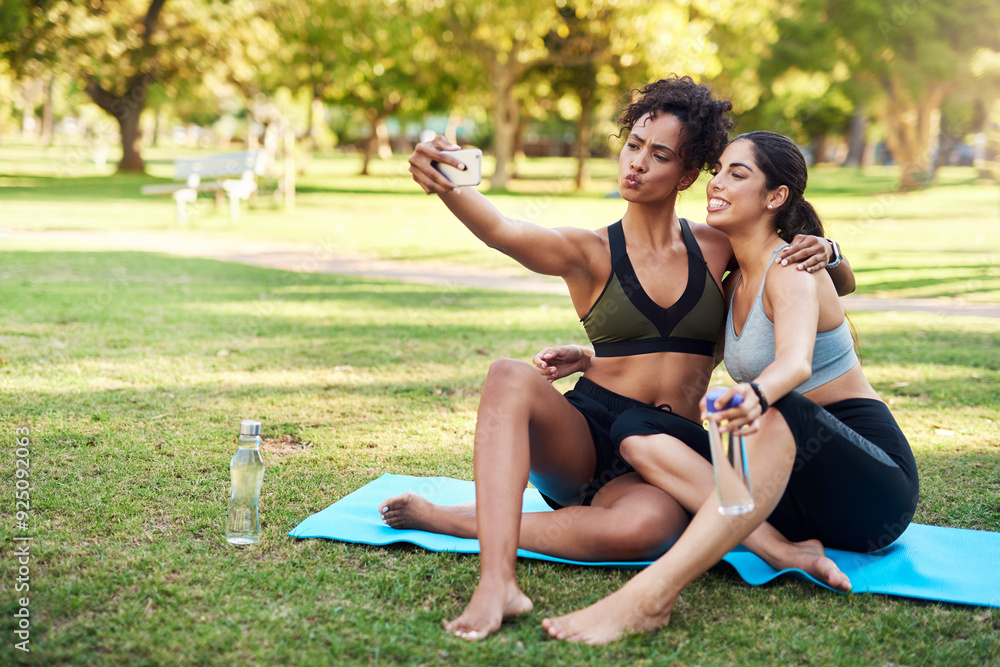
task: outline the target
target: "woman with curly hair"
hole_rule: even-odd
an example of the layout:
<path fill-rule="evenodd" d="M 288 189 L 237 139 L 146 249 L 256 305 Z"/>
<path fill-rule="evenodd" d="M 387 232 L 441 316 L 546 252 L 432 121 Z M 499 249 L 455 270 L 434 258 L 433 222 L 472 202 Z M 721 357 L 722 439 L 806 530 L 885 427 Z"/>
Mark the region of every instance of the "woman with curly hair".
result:
<path fill-rule="evenodd" d="M 465 639 L 480 639 L 497 630 L 504 620 L 532 609 L 532 602 L 519 588 L 514 571 L 518 547 L 573 560 L 635 560 L 655 558 L 667 549 L 687 525 L 690 516 L 669 494 L 643 481 L 619 455 L 610 431 L 618 416 L 633 407 L 661 413 L 671 418 L 671 434 L 688 443 L 705 439 L 697 408 L 715 365 L 716 346 L 727 312 L 719 281 L 733 262 L 733 252 L 725 233 L 678 218 L 674 208 L 679 193 L 694 184 L 701 171 L 716 163 L 729 138 L 731 102 L 713 98 L 710 90 L 687 77 L 671 77 L 648 84 L 622 114 L 621 127 L 626 139 L 619 158 L 619 189 L 628 206 L 620 222 L 597 230 L 563 227 L 551 229 L 504 217 L 478 190 L 453 186 L 431 163 L 463 167 L 449 152 L 459 148 L 441 137 L 418 145 L 410 159 L 410 172 L 426 193 L 435 193 L 477 237 L 537 273 L 562 276 L 597 354 L 573 390 L 561 394 L 528 363 L 503 358 L 491 365 L 481 393 L 474 445 L 475 505 L 439 506 L 411 493 L 384 501 L 379 508 L 387 525 L 480 539 L 481 578 L 464 613 L 444 625 L 446 630 Z M 809 238 L 787 252 L 785 258 L 810 270 L 825 266 L 829 256 L 826 240 Z M 522 495 L 529 479 L 556 511 L 522 514 Z"/>

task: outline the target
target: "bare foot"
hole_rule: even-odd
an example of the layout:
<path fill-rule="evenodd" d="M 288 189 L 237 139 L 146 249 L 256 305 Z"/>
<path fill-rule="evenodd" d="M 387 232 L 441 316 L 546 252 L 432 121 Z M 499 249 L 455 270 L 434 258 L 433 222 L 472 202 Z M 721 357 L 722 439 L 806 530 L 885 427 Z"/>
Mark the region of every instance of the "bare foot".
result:
<path fill-rule="evenodd" d="M 824 547 L 820 541 L 814 539 L 801 542 L 789 542 L 779 555 L 773 559 L 767 559 L 769 564 L 777 570 L 792 568 L 802 570 L 817 580 L 839 591 L 850 592 L 852 587 L 850 580 L 839 568 L 834 561 L 826 556 Z"/>
<path fill-rule="evenodd" d="M 626 634 L 650 631 L 666 625 L 669 621 L 675 598 L 658 594 L 655 589 L 639 590 L 634 591 L 626 585 L 622 589 L 585 608 L 560 617 L 543 619 L 542 624 L 552 638 L 569 641 L 586 643 L 591 645 L 606 644 L 619 639 Z"/>
<path fill-rule="evenodd" d="M 455 505 L 437 505 L 413 493 L 405 493 L 399 496 L 385 500 L 378 506 L 384 523 L 394 529 L 414 529 L 472 539 L 477 538 L 476 525 L 475 503 L 470 503 Z"/>
<path fill-rule="evenodd" d="M 482 639 L 497 631 L 505 620 L 519 616 L 533 609 L 533 603 L 519 588 L 515 581 L 491 583 L 485 580 L 481 580 L 464 612 L 457 618 L 444 623 L 444 630 L 461 638 L 471 641 Z"/>

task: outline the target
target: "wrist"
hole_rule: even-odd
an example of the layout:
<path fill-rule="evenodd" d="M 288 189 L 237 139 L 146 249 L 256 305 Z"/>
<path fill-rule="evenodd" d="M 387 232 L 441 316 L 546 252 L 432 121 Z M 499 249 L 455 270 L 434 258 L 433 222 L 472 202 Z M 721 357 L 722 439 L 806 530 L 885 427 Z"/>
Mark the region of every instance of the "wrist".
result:
<path fill-rule="evenodd" d="M 751 388 L 757 397 L 761 407 L 761 414 L 765 413 L 770 408 L 765 394 L 761 387 L 755 382 L 752 381 L 747 383 Z"/>
<path fill-rule="evenodd" d="M 829 269 L 836 268 L 841 262 L 843 258 L 838 243 L 831 239 L 826 239 L 830 247 L 832 259 L 827 262 L 826 268 Z"/>

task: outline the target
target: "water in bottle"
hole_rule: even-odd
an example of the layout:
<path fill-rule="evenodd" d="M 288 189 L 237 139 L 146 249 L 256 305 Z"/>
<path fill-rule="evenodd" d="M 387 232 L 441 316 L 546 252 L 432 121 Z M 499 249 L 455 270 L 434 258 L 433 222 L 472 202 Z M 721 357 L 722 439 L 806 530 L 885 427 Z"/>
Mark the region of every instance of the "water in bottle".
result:
<path fill-rule="evenodd" d="M 719 512 L 725 515 L 738 515 L 750 512 L 754 509 L 754 504 L 750 476 L 743 439 L 737 432 L 720 433 L 719 424 L 711 417 L 708 421 L 710 447 L 719 500 Z M 718 389 L 709 392 L 706 396 L 707 409 L 710 414 L 740 405 L 743 400 L 741 394 L 735 394 L 724 408 L 715 408 L 715 402 L 726 390 Z"/>
<path fill-rule="evenodd" d="M 247 545 L 255 543 L 260 538 L 260 525 L 258 508 L 259 494 L 265 469 L 260 450 L 260 422 L 255 420 L 243 420 L 240 426 L 239 447 L 230 462 L 231 482 L 231 503 L 226 525 L 226 538 L 229 543 L 239 545 Z"/>

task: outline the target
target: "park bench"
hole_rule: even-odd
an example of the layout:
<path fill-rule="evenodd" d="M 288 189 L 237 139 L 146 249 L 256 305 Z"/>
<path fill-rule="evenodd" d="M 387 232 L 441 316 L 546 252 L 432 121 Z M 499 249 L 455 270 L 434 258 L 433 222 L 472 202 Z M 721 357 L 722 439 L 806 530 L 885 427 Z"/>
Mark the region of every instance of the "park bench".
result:
<path fill-rule="evenodd" d="M 215 192 L 216 202 L 220 207 L 224 197 L 228 196 L 230 204 L 230 217 L 237 221 L 239 216 L 239 201 L 249 199 L 257 190 L 257 178 L 263 174 L 267 166 L 267 154 L 263 150 L 226 154 L 203 158 L 174 160 L 174 178 L 182 183 L 149 185 L 142 187 L 141 193 L 145 195 L 172 195 L 176 205 L 177 221 L 182 224 L 187 221 L 187 205 L 196 201 L 199 192 Z"/>

